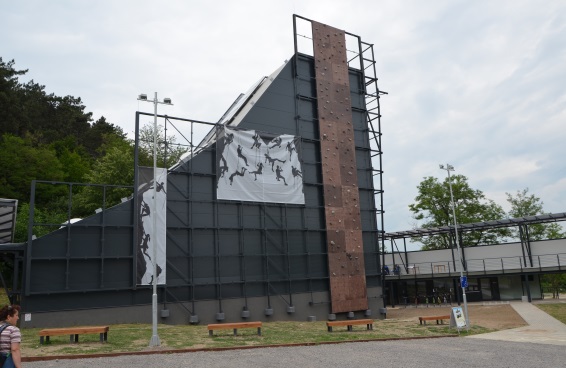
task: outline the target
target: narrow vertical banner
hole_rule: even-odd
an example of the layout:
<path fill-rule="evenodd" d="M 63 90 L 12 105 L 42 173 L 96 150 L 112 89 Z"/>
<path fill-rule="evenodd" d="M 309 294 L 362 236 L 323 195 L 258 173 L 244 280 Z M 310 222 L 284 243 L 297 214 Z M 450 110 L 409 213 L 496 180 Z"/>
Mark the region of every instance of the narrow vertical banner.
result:
<path fill-rule="evenodd" d="M 153 193 L 153 168 L 145 167 L 139 167 L 138 213 L 138 237 L 139 241 L 137 255 L 137 285 L 151 285 L 153 282 L 153 262 L 157 261 L 157 284 L 166 284 L 166 221 L 167 199 L 167 169 L 157 168 L 156 177 L 157 184 L 156 189 L 156 199 L 155 204 L 158 208 L 154 208 Z M 152 260 L 153 254 L 153 247 L 157 247 L 157 255 L 156 260 Z M 153 229 L 153 221 L 155 215 L 156 217 L 156 230 Z"/>

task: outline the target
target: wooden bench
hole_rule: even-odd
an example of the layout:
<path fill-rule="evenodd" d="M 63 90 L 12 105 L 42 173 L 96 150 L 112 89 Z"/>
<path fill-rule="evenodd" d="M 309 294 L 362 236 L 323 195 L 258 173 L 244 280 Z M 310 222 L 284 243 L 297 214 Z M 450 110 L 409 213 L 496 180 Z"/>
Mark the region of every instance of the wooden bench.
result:
<path fill-rule="evenodd" d="M 327 321 L 326 323 L 328 331 L 328 332 L 332 332 L 332 327 L 335 326 L 347 326 L 347 331 L 351 331 L 353 330 L 352 326 L 355 325 L 365 325 L 367 326 L 367 330 L 373 330 L 373 322 L 375 322 L 371 319 L 359 319 L 357 320 L 351 320 L 331 321 Z"/>
<path fill-rule="evenodd" d="M 229 329 L 233 329 L 234 336 L 236 336 L 238 328 L 257 328 L 257 333 L 260 337 L 261 335 L 262 322 L 259 321 L 255 322 L 250 322 L 232 323 L 210 324 L 208 326 L 209 336 L 213 336 L 213 330 Z"/>
<path fill-rule="evenodd" d="M 80 327 L 58 328 L 44 329 L 39 331 L 40 340 L 40 344 L 44 344 L 44 336 L 46 342 L 50 342 L 49 341 L 50 336 L 63 335 L 70 335 L 70 343 L 77 343 L 79 340 L 79 334 L 89 334 L 100 333 L 100 342 L 102 343 L 107 341 L 107 335 L 109 330 L 109 326 L 92 326 L 90 327 Z"/>
<path fill-rule="evenodd" d="M 426 325 L 426 321 L 429 320 L 436 320 L 436 323 L 439 324 L 439 320 L 441 324 L 443 324 L 443 320 L 448 320 L 450 319 L 450 315 L 445 315 L 443 316 L 431 316 L 419 317 L 420 324 L 422 325 L 424 321 L 425 326 Z"/>

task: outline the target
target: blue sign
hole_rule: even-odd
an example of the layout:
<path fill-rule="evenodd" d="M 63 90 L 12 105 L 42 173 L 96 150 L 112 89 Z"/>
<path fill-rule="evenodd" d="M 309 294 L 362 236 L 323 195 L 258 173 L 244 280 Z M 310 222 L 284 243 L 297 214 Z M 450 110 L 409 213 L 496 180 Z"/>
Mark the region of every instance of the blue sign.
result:
<path fill-rule="evenodd" d="M 462 288 L 466 288 L 468 287 L 468 283 L 467 276 L 461 276 L 460 279 L 460 283 Z"/>

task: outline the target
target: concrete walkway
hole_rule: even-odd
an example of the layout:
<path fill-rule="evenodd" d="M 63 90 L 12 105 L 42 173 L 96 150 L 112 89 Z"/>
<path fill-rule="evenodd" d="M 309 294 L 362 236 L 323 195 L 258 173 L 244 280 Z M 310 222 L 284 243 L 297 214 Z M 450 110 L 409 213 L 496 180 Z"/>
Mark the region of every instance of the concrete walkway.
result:
<path fill-rule="evenodd" d="M 510 304 L 515 311 L 528 323 L 528 326 L 513 329 L 503 330 L 491 333 L 470 336 L 465 338 L 484 339 L 520 342 L 525 342 L 566 346 L 566 325 L 544 312 L 533 304 L 526 302 L 511 302 Z"/>

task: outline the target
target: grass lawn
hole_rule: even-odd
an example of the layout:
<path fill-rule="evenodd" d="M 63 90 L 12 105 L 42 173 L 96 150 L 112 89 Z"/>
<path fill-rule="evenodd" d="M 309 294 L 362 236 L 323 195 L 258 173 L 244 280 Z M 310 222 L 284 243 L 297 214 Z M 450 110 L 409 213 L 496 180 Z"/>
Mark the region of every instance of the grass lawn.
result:
<path fill-rule="evenodd" d="M 456 329 L 450 329 L 449 325 L 438 325 L 434 324 L 420 325 L 416 318 L 401 318 L 396 319 L 375 320 L 373 330 L 366 330 L 365 325 L 353 327 L 353 332 L 346 331 L 346 327 L 334 327 L 334 332 L 327 332 L 325 321 L 309 322 L 263 322 L 262 336 L 258 336 L 256 328 L 242 329 L 238 330 L 238 336 L 233 336 L 233 330 L 224 330 L 214 331 L 214 336 L 210 338 L 206 325 L 159 325 L 158 332 L 162 345 L 157 348 L 149 348 L 148 344 L 152 334 L 151 324 L 129 324 L 111 325 L 107 343 L 100 344 L 98 334 L 81 335 L 79 344 L 70 344 L 68 335 L 51 337 L 50 342 L 43 345 L 39 344 L 38 329 L 23 329 L 22 353 L 24 357 L 55 356 L 87 354 L 105 354 L 125 352 L 138 352 L 154 350 L 207 349 L 279 345 L 286 344 L 316 344 L 335 342 L 405 338 L 434 337 L 447 336 L 457 334 Z M 535 305 L 566 324 L 566 302 L 565 303 Z M 496 330 L 472 324 L 470 331 L 462 330 L 460 336 L 490 332 Z"/>
<path fill-rule="evenodd" d="M 563 323 L 566 324 L 566 303 L 555 303 L 551 304 L 535 304 L 536 306 L 548 314 L 557 319 Z"/>
<path fill-rule="evenodd" d="M 238 330 L 238 336 L 233 336 L 233 330 L 224 330 L 214 331 L 214 336 L 210 338 L 206 325 L 159 325 L 158 330 L 162 350 L 177 349 L 204 349 L 291 344 L 320 343 L 331 342 L 423 337 L 445 336 L 457 333 L 456 329 L 451 329 L 446 325 L 420 325 L 414 321 L 388 320 L 376 320 L 373 330 L 368 331 L 365 326 L 354 326 L 352 332 L 346 331 L 346 327 L 334 327 L 334 332 L 327 332 L 326 322 L 264 322 L 261 336 L 257 336 L 257 329 L 253 328 Z M 39 344 L 38 329 L 22 329 L 23 338 L 22 349 L 24 357 L 37 356 L 129 352 L 152 350 L 148 345 L 152 332 L 151 324 L 125 324 L 123 325 L 112 325 L 108 334 L 108 343 L 100 344 L 98 334 L 80 335 L 80 344 L 70 344 L 68 335 L 51 337 L 50 342 L 43 345 Z M 477 326 L 471 329 L 469 334 L 489 332 L 488 329 Z M 463 331 L 463 336 L 468 333 Z"/>

